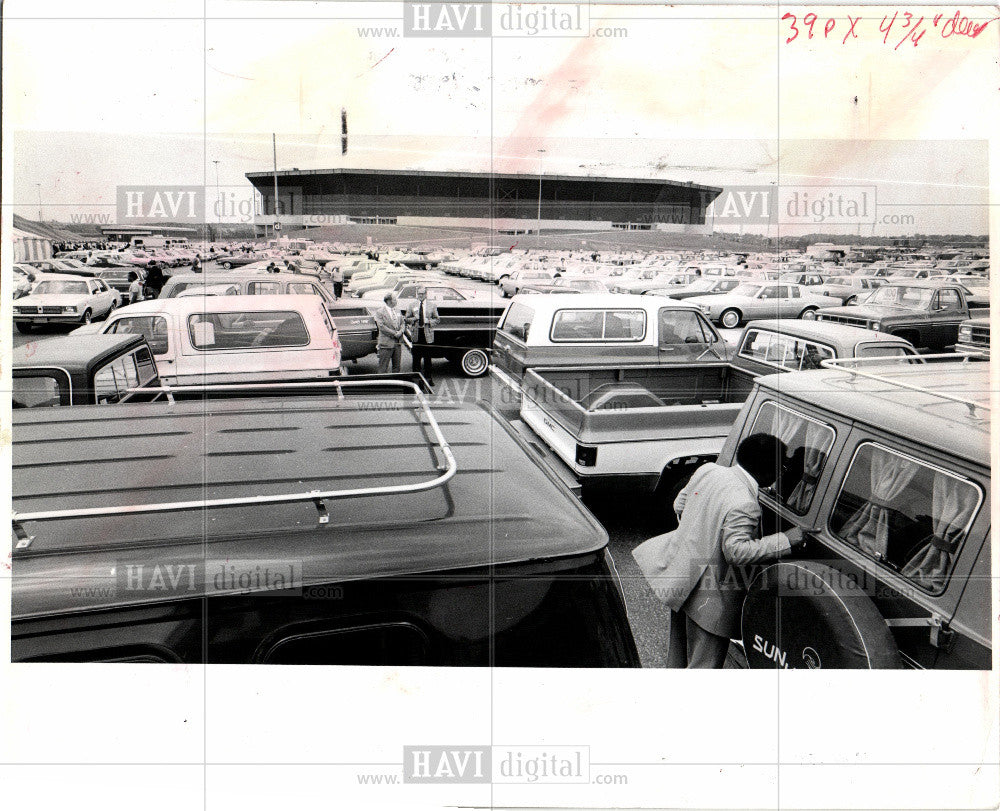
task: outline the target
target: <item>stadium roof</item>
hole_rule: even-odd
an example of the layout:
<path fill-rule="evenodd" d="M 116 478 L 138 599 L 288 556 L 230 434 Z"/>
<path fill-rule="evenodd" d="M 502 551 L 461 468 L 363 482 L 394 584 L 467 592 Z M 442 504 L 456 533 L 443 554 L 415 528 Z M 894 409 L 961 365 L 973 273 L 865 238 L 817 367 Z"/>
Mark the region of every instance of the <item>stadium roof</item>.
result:
<path fill-rule="evenodd" d="M 499 173 L 452 171 L 397 170 L 334 168 L 329 169 L 305 170 L 296 169 L 272 171 L 248 172 L 245 176 L 252 181 L 273 178 L 276 173 L 278 177 L 293 177 L 315 175 L 357 175 L 442 178 L 472 178 L 538 181 L 539 173 Z M 688 182 L 651 178 L 562 175 L 543 173 L 543 178 L 547 181 L 555 180 L 569 182 L 659 185 L 667 185 L 721 194 L 722 189 Z"/>

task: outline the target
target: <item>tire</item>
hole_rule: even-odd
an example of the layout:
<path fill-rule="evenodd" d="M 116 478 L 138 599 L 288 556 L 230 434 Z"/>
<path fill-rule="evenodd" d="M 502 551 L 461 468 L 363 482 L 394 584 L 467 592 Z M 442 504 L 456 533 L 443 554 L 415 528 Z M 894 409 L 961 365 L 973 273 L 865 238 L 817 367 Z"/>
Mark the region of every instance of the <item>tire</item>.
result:
<path fill-rule="evenodd" d="M 91 324 L 93 319 L 92 311 L 88 307 L 84 312 L 81 319 L 81 324 L 86 325 Z"/>
<path fill-rule="evenodd" d="M 33 326 L 31 322 L 15 322 L 16 329 L 23 334 L 30 334 Z"/>
<path fill-rule="evenodd" d="M 501 287 L 501 297 L 503 298 L 507 298 L 511 297 L 508 294 L 506 289 L 502 286 Z"/>
<path fill-rule="evenodd" d="M 222 263 L 223 268 L 228 269 L 226 270 L 232 269 L 233 265 L 231 261 L 226 261 Z"/>
<path fill-rule="evenodd" d="M 748 664 L 751 669 L 890 669 L 902 667 L 902 661 L 893 636 L 883 617 L 857 581 L 838 569 L 811 560 L 790 560 L 765 567 L 751 580 L 742 610 L 741 633 Z"/>
<path fill-rule="evenodd" d="M 720 322 L 722 326 L 729 329 L 733 329 L 738 327 L 742 320 L 742 315 L 740 311 L 736 309 L 731 308 L 724 311 L 720 316 Z"/>
<path fill-rule="evenodd" d="M 816 320 L 817 307 L 810 307 L 805 309 L 800 313 L 799 318 L 805 320 Z"/>
<path fill-rule="evenodd" d="M 459 358 L 459 365 L 463 374 L 467 377 L 472 378 L 477 378 L 483 376 L 489 370 L 489 357 L 483 349 L 475 348 L 466 350 Z"/>

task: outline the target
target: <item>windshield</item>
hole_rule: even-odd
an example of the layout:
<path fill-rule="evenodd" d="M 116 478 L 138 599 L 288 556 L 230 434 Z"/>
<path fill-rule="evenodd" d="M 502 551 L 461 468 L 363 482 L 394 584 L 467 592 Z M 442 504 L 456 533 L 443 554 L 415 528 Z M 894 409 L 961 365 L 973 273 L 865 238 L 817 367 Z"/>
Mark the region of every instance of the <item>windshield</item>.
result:
<path fill-rule="evenodd" d="M 866 303 L 876 305 L 889 305 L 919 308 L 929 306 L 934 291 L 930 288 L 914 287 L 899 285 L 892 285 L 882 287 L 874 291 L 868 298 Z"/>
<path fill-rule="evenodd" d="M 695 292 L 710 291 L 716 288 L 718 282 L 706 279 L 698 279 L 690 284 L 688 287 L 689 291 Z"/>
<path fill-rule="evenodd" d="M 67 281 L 43 281 L 36 286 L 33 294 L 63 294 L 84 295 L 88 295 L 88 287 L 85 282 Z"/>
<path fill-rule="evenodd" d="M 835 285 L 849 285 L 849 280 L 845 277 L 830 277 L 826 279 L 826 284 Z"/>
<path fill-rule="evenodd" d="M 740 284 L 730 292 L 734 295 L 752 297 L 756 295 L 762 288 L 762 285 L 752 284 Z"/>

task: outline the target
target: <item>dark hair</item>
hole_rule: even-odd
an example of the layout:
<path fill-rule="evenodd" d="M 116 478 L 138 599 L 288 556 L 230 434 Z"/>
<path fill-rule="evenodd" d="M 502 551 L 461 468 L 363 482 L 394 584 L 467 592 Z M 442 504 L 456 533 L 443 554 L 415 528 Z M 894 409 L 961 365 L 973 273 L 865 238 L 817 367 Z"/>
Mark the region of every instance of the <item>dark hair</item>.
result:
<path fill-rule="evenodd" d="M 128 279 L 130 282 L 138 279 L 138 275 L 135 271 L 130 271 L 128 275 Z"/>
<path fill-rule="evenodd" d="M 740 443 L 736 452 L 736 462 L 752 476 L 761 487 L 768 487 L 774 484 L 778 476 L 787 454 L 787 448 L 784 442 L 771 434 L 757 433 L 745 437 Z"/>

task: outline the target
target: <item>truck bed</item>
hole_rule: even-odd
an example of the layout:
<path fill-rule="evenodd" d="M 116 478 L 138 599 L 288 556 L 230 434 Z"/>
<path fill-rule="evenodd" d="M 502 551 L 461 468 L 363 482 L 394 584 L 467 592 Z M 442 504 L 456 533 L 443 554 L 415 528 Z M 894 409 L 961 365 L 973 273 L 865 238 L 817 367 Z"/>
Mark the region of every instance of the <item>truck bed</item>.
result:
<path fill-rule="evenodd" d="M 530 424 L 539 417 L 552 419 L 578 442 L 585 444 L 646 439 L 699 437 L 727 432 L 752 388 L 753 375 L 730 364 L 708 363 L 679 366 L 579 367 L 529 370 L 525 376 L 522 416 Z"/>

